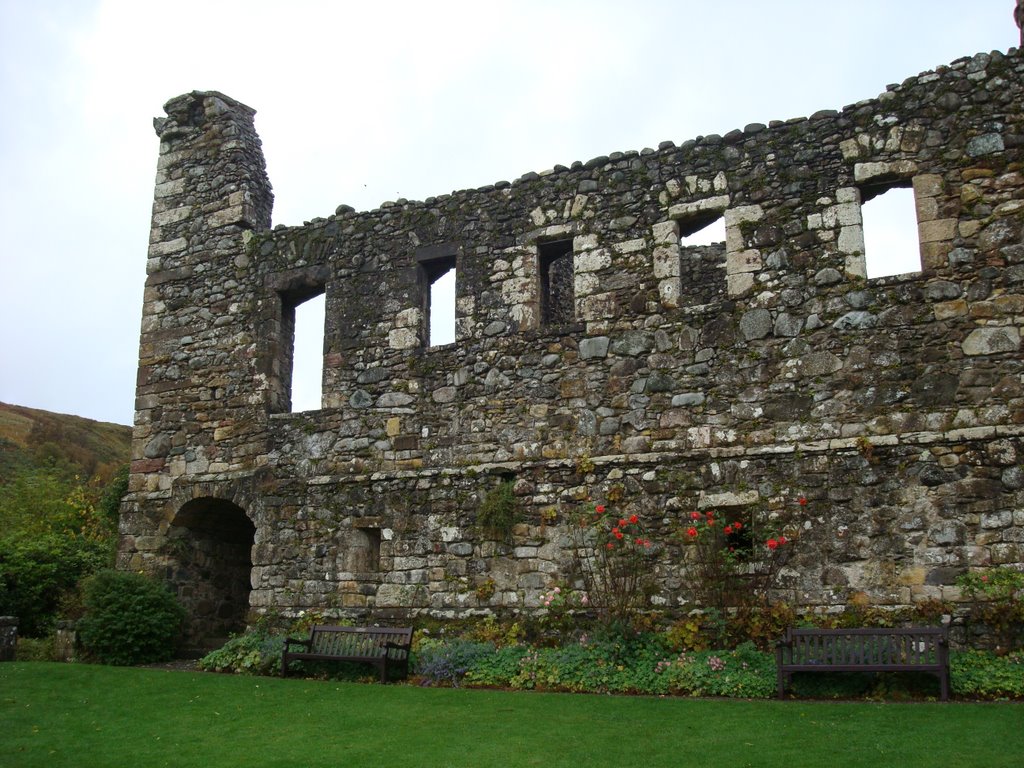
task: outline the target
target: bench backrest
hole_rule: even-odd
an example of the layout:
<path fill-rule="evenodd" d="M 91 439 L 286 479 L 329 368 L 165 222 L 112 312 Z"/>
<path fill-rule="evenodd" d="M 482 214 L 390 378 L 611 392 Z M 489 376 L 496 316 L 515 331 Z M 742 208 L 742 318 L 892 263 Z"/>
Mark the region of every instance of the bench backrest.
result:
<path fill-rule="evenodd" d="M 411 641 L 413 628 L 361 627 L 349 627 L 320 625 L 312 627 L 310 649 L 312 653 L 336 656 L 355 656 L 367 658 L 380 658 L 388 654 L 388 643 L 400 646 L 402 650 L 392 649 L 391 658 L 402 658 L 408 651 Z"/>
<path fill-rule="evenodd" d="M 786 638 L 780 645 L 783 664 L 905 665 L 910 666 L 940 665 L 946 654 L 947 631 L 943 628 L 920 628 L 872 629 L 787 629 Z"/>

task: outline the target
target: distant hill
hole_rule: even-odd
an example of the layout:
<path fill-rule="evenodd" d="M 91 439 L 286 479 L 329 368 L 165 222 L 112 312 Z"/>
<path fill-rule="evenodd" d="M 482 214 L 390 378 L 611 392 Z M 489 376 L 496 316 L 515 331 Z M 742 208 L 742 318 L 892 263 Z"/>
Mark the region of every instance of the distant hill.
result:
<path fill-rule="evenodd" d="M 106 482 L 115 471 L 130 460 L 131 427 L 92 420 L 86 418 L 0 403 L 0 481 L 12 466 L 52 461 L 68 467 L 85 479 L 96 477 Z"/>

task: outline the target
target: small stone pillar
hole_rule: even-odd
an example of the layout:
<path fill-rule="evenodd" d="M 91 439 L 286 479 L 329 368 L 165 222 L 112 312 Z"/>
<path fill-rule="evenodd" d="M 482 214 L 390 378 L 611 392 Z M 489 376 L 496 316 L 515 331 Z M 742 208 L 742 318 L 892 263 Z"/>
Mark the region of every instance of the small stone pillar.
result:
<path fill-rule="evenodd" d="M 61 621 L 58 622 L 55 634 L 54 651 L 54 656 L 56 660 L 66 662 L 72 662 L 76 660 L 77 638 L 76 626 L 74 622 Z"/>
<path fill-rule="evenodd" d="M 7 616 L 0 616 L 0 662 L 5 661 L 11 661 L 15 660 L 17 637 L 17 633 L 18 621 L 17 617 Z"/>

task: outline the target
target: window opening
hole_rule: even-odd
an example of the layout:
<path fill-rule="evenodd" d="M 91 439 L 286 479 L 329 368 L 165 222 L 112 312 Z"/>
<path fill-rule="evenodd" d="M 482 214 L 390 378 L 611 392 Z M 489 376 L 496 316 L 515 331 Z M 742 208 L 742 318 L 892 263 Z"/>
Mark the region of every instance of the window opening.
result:
<path fill-rule="evenodd" d="M 538 244 L 539 269 L 541 288 L 540 292 L 541 318 L 542 325 L 555 325 L 575 322 L 575 314 L 573 244 L 571 238 Z"/>
<path fill-rule="evenodd" d="M 709 304 L 724 298 L 726 289 L 726 231 L 724 210 L 705 210 L 676 220 L 680 237 L 679 264 L 680 284 L 679 305 L 686 306 Z"/>
<path fill-rule="evenodd" d="M 286 325 L 289 318 L 293 327 L 291 337 L 290 403 L 292 412 L 315 410 L 322 408 L 322 394 L 325 323 L 325 295 L 320 288 L 320 293 L 312 298 L 302 299 L 291 307 L 290 312 L 286 311 Z"/>
<path fill-rule="evenodd" d="M 726 240 L 726 232 L 723 211 L 710 211 L 703 214 L 685 218 L 678 221 L 680 233 L 680 243 L 681 247 L 704 246 L 709 246 L 721 243 L 724 244 Z"/>
<path fill-rule="evenodd" d="M 892 186 L 862 190 L 863 201 L 861 208 L 863 226 L 866 274 L 868 278 L 875 278 L 921 271 L 920 243 L 914 192 L 907 180 L 907 186 Z"/>
<path fill-rule="evenodd" d="M 456 269 L 456 257 L 453 255 L 421 262 L 420 266 L 427 285 L 424 295 L 424 320 L 425 346 L 430 347 L 453 343 L 455 339 L 456 293 L 457 274 Z"/>

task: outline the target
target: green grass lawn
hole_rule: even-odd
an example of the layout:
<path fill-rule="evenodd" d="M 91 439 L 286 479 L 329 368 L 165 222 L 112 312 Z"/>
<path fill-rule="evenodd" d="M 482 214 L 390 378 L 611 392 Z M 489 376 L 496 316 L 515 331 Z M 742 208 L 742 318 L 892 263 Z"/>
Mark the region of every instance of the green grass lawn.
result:
<path fill-rule="evenodd" d="M 439 689 L 220 675 L 163 670 L 40 663 L 0 663 L 0 766 L 7 768 L 38 766 L 245 766 L 249 768 L 269 766 L 502 766 L 645 766 L 825 766 L 829 768 L 902 766 L 1019 767 L 1024 764 L 1024 704 L 924 703 L 904 704 L 706 700 Z"/>

